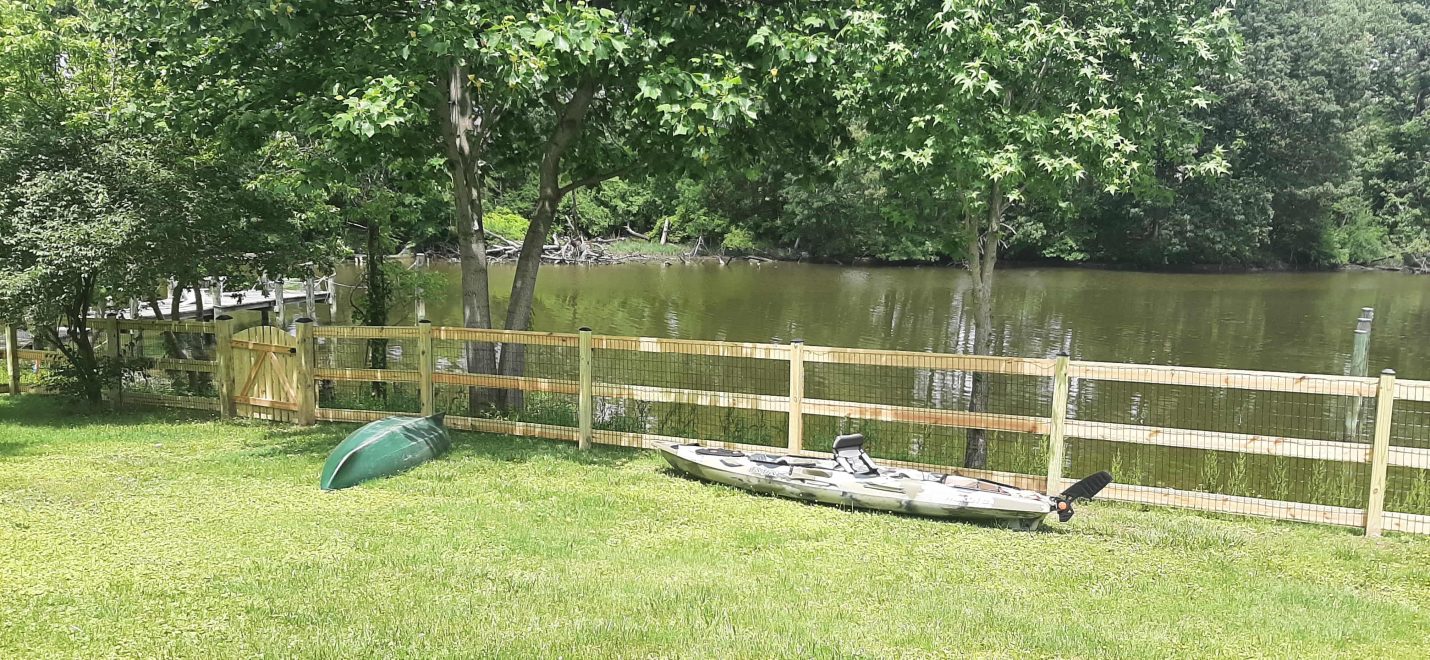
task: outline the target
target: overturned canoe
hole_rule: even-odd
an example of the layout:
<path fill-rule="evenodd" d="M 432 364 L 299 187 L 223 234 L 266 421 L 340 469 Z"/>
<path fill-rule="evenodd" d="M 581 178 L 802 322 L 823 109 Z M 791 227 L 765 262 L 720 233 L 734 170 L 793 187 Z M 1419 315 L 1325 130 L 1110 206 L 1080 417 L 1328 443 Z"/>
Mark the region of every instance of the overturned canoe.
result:
<path fill-rule="evenodd" d="M 370 479 L 397 474 L 445 453 L 450 448 L 450 441 L 443 423 L 443 414 L 428 417 L 390 417 L 367 424 L 350 434 L 329 456 L 324 466 L 320 481 L 321 490 L 333 490 L 349 487 Z"/>
<path fill-rule="evenodd" d="M 1081 481 L 1059 495 L 1053 497 L 991 481 L 904 468 L 879 468 L 863 450 L 863 436 L 858 434 L 836 438 L 833 460 L 735 451 L 692 444 L 657 441 L 656 447 L 672 468 L 691 476 L 756 492 L 825 503 L 935 517 L 977 519 L 1020 530 L 1035 530 L 1049 513 L 1057 513 L 1064 523 L 1073 515 L 1072 500 L 1091 498 L 1111 481 L 1111 475 L 1102 471 Z"/>

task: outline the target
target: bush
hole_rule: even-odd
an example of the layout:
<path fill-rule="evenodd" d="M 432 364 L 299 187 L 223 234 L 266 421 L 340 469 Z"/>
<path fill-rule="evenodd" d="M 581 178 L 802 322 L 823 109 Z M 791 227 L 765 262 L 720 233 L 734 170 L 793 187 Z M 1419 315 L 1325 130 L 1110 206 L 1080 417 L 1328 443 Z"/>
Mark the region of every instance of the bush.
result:
<path fill-rule="evenodd" d="M 753 236 L 749 230 L 742 227 L 732 227 L 725 235 L 722 242 L 722 249 L 735 252 L 745 252 L 752 251 L 755 247 Z"/>
<path fill-rule="evenodd" d="M 95 394 L 119 383 L 126 372 L 143 368 L 142 364 L 130 364 L 107 357 L 96 357 L 96 374 L 90 374 L 76 366 L 68 359 L 55 360 L 40 372 L 37 381 L 41 388 L 75 400 L 90 402 L 97 402 L 99 398 Z"/>
<path fill-rule="evenodd" d="M 530 223 L 528 219 L 503 207 L 496 207 L 487 212 L 484 217 L 484 227 L 488 232 L 509 240 L 520 241 L 524 238 Z"/>
<path fill-rule="evenodd" d="M 1387 229 L 1378 222 L 1368 204 L 1361 197 L 1350 197 L 1339 201 L 1333 209 L 1342 219 L 1342 223 L 1328 230 L 1326 239 L 1337 263 L 1369 264 L 1385 258 L 1389 254 Z"/>

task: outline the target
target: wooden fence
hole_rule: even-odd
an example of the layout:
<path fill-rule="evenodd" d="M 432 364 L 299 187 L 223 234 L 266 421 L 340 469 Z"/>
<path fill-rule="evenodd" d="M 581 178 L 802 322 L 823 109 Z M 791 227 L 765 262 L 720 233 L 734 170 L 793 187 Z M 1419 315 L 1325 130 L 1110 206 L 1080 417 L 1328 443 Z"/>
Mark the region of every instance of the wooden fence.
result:
<path fill-rule="evenodd" d="M 964 469 L 955 466 L 898 461 L 905 465 L 984 478 L 1046 492 L 1057 492 L 1069 483 L 1063 473 L 1068 439 L 1274 457 L 1278 460 L 1307 459 L 1368 466 L 1369 473 L 1360 508 L 1127 484 L 1112 484 L 1101 496 L 1115 500 L 1358 527 L 1371 537 L 1388 530 L 1430 534 L 1430 515 L 1385 511 L 1388 467 L 1430 471 L 1430 448 L 1391 445 L 1391 430 L 1397 402 L 1430 402 L 1430 381 L 1400 380 L 1388 369 L 1379 378 L 1077 361 L 1067 358 L 1017 358 L 777 344 L 601 336 L 584 328 L 576 333 L 521 332 L 434 326 L 425 321 L 414 327 L 315 326 L 304 318 L 287 340 L 237 338 L 230 319 L 209 322 L 97 320 L 96 327 L 110 338 L 103 344 L 118 357 L 124 333 L 179 331 L 211 334 L 217 350 L 212 360 L 154 358 L 152 369 L 211 373 L 218 386 L 213 398 L 119 391 L 109 393 L 116 402 L 194 408 L 310 424 L 316 421 L 365 422 L 393 414 L 385 411 L 321 407 L 315 392 L 321 382 L 384 382 L 416 387 L 421 414 L 436 413 L 435 386 L 487 388 L 576 396 L 576 424 L 566 425 L 450 414 L 445 418 L 451 428 L 578 442 L 583 449 L 595 443 L 648 448 L 656 441 L 689 441 L 693 438 L 597 428 L 593 422 L 596 399 L 618 399 L 784 413 L 788 415 L 787 451 L 814 456 L 829 455 L 804 448 L 806 418 L 818 416 L 1031 434 L 1046 442 L 1046 469 L 1035 473 Z M 1101 381 L 1264 393 L 1287 393 L 1375 399 L 1371 442 L 1356 442 L 1102 422 L 1069 418 L 1069 397 L 1073 384 Z M 1040 414 L 1007 414 L 806 397 L 806 368 L 818 364 L 875 366 L 1034 377 L 1051 390 L 1050 405 Z M 599 381 L 592 357 L 600 352 L 617 361 L 652 354 L 766 361 L 789 365 L 786 395 L 758 394 Z M 433 351 L 433 341 L 559 347 L 577 352 L 575 379 L 500 375 L 440 368 Z M 397 340 L 415 346 L 414 369 L 324 368 L 317 358 L 319 344 L 352 340 Z M 51 352 L 14 350 L 5 352 L 11 391 L 15 391 L 20 362 L 54 358 Z M 699 437 L 705 444 L 758 451 L 772 447 Z M 248 395 L 266 379 L 262 398 Z"/>

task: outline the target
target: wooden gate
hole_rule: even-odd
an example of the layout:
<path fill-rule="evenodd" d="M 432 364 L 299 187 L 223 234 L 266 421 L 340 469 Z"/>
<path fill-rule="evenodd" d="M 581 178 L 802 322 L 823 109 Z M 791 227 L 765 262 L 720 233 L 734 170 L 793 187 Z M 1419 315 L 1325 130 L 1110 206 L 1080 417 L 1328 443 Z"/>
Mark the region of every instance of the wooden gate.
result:
<path fill-rule="evenodd" d="M 235 413 L 241 416 L 282 421 L 293 421 L 298 408 L 297 367 L 297 340 L 281 328 L 266 326 L 258 326 L 234 334 L 232 341 L 234 397 Z"/>

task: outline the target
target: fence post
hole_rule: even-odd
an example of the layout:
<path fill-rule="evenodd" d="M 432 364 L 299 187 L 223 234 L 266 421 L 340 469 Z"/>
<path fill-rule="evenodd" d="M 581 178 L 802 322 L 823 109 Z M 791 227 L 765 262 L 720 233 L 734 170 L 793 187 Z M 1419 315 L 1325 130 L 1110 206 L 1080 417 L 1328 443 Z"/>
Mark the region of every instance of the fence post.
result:
<path fill-rule="evenodd" d="M 1047 482 L 1045 489 L 1047 495 L 1051 496 L 1061 491 L 1062 474 L 1065 452 L 1064 433 L 1070 385 L 1069 370 L 1069 355 L 1065 352 L 1060 352 L 1054 361 L 1053 388 L 1050 416 Z"/>
<path fill-rule="evenodd" d="M 7 324 L 5 328 L 5 340 L 6 344 L 5 363 L 8 374 L 9 395 L 18 395 L 20 391 L 19 364 L 17 349 L 18 349 L 18 333 L 15 326 Z"/>
<path fill-rule="evenodd" d="M 297 397 L 297 412 L 295 422 L 301 426 L 310 426 L 316 423 L 316 405 L 314 371 L 316 354 L 316 345 L 313 320 L 305 317 L 296 320 L 296 333 L 297 347 L 296 354 L 297 362 L 294 374 Z"/>
<path fill-rule="evenodd" d="M 788 433 L 787 448 L 792 453 L 802 452 L 804 431 L 802 406 L 805 390 L 804 361 L 804 341 L 797 339 L 790 342 L 789 361 Z"/>
<path fill-rule="evenodd" d="M 233 399 L 233 371 L 234 367 L 232 347 L 233 329 L 233 318 L 227 315 L 217 316 L 214 322 L 214 327 L 217 368 L 215 375 L 219 400 L 219 410 L 222 418 L 231 418 L 235 416 L 235 405 Z"/>
<path fill-rule="evenodd" d="M 107 357 L 114 362 L 112 366 L 116 369 L 116 379 L 110 383 L 107 392 L 111 406 L 116 407 L 121 406 L 123 370 L 119 368 L 119 363 L 122 359 L 121 333 L 119 327 L 117 313 L 109 312 L 106 317 L 104 323 L 108 342 Z"/>
<path fill-rule="evenodd" d="M 1382 531 L 1387 469 L 1396 379 L 1394 370 L 1386 369 L 1381 374 L 1376 393 L 1377 401 L 1373 443 L 1370 456 L 1371 468 L 1369 499 L 1366 509 L 1365 532 L 1366 537 L 1379 537 Z"/>
<path fill-rule="evenodd" d="M 588 450 L 592 444 L 593 430 L 593 379 L 592 330 L 588 327 L 580 327 L 579 332 L 579 397 L 578 408 L 579 430 L 578 446 L 582 450 Z"/>
<path fill-rule="evenodd" d="M 422 416 L 430 416 L 435 414 L 434 387 L 433 327 L 430 321 L 426 319 L 421 319 L 418 324 L 418 344 L 419 392 Z"/>

